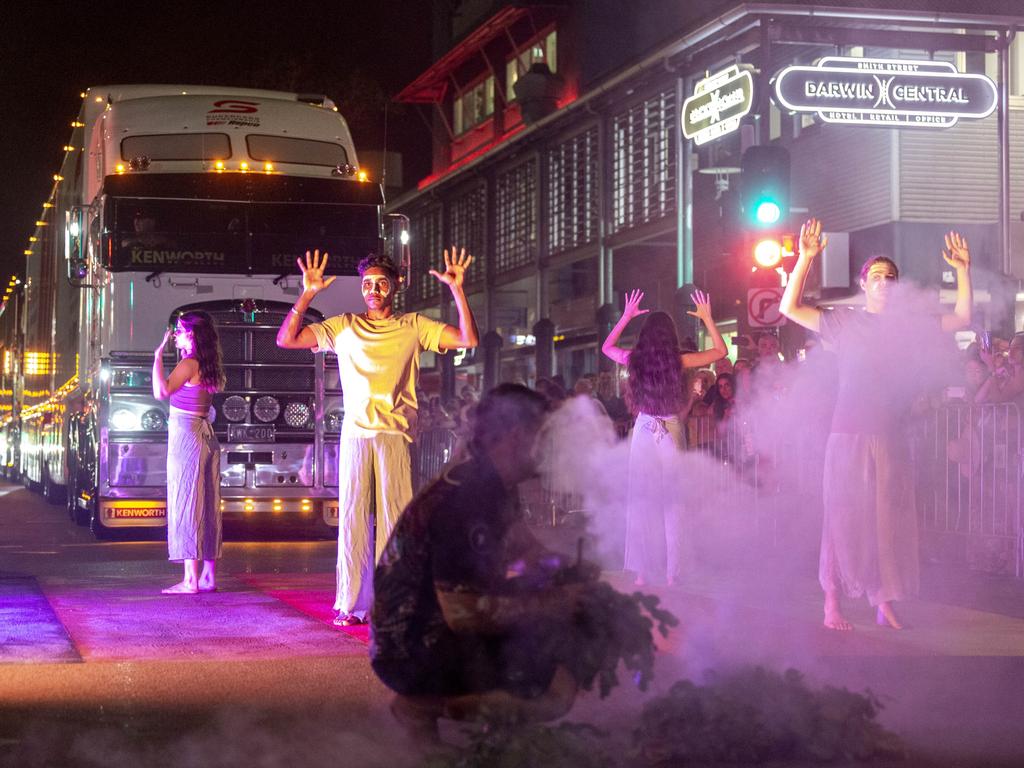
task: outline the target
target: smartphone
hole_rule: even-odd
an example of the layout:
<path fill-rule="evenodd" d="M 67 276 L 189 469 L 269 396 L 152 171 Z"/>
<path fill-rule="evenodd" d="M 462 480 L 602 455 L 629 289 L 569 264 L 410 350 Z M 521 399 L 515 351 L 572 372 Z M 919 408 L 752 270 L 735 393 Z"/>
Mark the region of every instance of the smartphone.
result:
<path fill-rule="evenodd" d="M 984 330 L 979 335 L 981 350 L 987 352 L 991 352 L 992 348 L 991 341 L 991 334 L 989 330 Z"/>

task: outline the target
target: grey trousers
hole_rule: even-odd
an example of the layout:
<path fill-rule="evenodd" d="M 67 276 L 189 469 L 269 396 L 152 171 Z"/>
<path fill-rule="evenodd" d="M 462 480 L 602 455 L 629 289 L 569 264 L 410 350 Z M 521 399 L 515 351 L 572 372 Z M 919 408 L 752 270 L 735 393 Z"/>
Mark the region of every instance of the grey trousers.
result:
<path fill-rule="evenodd" d="M 220 447 L 209 421 L 205 418 L 171 410 L 168 423 L 167 487 L 168 558 L 173 561 L 214 559 L 220 557 L 222 550 L 222 531 L 220 501 Z"/>

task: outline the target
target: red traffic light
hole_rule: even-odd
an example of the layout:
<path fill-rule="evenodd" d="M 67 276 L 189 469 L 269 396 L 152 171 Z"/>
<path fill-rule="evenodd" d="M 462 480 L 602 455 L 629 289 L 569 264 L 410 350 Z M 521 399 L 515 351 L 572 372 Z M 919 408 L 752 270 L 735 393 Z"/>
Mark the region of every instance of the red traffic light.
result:
<path fill-rule="evenodd" d="M 752 255 L 757 268 L 768 269 L 777 269 L 780 265 L 785 268 L 795 255 L 796 236 L 792 234 L 780 234 L 775 233 L 755 239 L 753 246 Z M 791 271 L 791 267 L 785 271 Z"/>
<path fill-rule="evenodd" d="M 773 237 L 769 237 L 760 240 L 755 244 L 753 254 L 754 260 L 758 267 L 770 269 L 777 267 L 781 262 L 783 254 L 782 246 L 779 240 Z"/>

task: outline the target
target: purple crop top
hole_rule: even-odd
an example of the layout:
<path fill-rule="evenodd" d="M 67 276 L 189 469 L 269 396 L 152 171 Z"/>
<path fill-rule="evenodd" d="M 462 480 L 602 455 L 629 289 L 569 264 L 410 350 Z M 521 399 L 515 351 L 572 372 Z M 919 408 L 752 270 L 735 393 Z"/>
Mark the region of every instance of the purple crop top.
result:
<path fill-rule="evenodd" d="M 203 387 L 199 385 L 191 386 L 186 384 L 170 395 L 170 405 L 176 408 L 193 413 L 206 415 L 212 403 L 213 395 Z"/>

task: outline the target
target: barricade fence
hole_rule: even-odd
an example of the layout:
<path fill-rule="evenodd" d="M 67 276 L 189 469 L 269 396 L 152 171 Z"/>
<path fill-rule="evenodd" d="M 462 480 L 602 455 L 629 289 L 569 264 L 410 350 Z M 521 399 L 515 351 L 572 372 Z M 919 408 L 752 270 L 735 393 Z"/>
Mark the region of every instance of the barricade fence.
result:
<path fill-rule="evenodd" d="M 945 404 L 908 418 L 911 466 L 900 469 L 913 473 L 918 518 L 924 558 L 964 563 L 974 569 L 1024 578 L 1024 529 L 1021 510 L 1024 445 L 1020 411 L 1015 403 L 975 405 Z M 710 415 L 688 418 L 685 450 L 702 452 L 711 459 L 718 470 L 696 473 L 694 497 L 714 498 L 717 505 L 751 507 L 755 530 L 777 543 L 795 507 L 820 509 L 827 425 L 800 425 L 794 429 L 763 428 L 737 410 L 721 422 Z M 586 507 L 581 489 L 554 488 L 545 480 L 524 483 L 519 494 L 527 517 L 533 524 L 557 526 L 581 520 Z M 438 474 L 456 456 L 457 436 L 451 429 L 423 430 L 414 447 L 414 483 L 417 490 Z M 616 424 L 617 439 L 629 440 L 629 425 Z"/>

